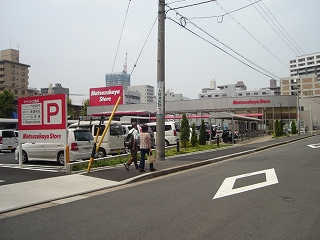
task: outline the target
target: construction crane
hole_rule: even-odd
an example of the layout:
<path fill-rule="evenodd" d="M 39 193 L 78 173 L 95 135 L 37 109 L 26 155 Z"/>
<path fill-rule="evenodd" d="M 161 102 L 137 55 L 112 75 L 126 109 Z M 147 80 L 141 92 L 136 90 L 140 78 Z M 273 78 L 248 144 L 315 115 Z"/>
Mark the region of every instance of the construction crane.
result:
<path fill-rule="evenodd" d="M 127 54 L 126 52 L 125 63 L 123 66 L 124 67 L 123 72 L 125 74 L 127 74 Z"/>

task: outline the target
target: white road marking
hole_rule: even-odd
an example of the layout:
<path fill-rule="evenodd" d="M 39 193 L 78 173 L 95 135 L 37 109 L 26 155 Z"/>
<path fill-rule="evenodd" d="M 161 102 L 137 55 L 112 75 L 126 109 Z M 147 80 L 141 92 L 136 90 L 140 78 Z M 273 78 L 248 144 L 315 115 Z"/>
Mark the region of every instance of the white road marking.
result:
<path fill-rule="evenodd" d="M 320 148 L 320 143 L 315 144 L 307 145 L 308 147 L 315 148 Z"/>
<path fill-rule="evenodd" d="M 25 165 L 22 167 L 21 167 L 17 164 L 0 164 L 0 167 L 10 168 L 26 170 L 42 171 L 49 172 L 60 172 L 65 171 L 64 167 L 62 166 L 49 166 L 31 165 Z"/>
<path fill-rule="evenodd" d="M 226 178 L 213 198 L 214 199 L 215 199 L 235 194 L 256 189 L 279 183 L 274 169 L 272 168 L 273 169 L 269 169 L 245 174 L 232 177 Z M 266 181 L 264 182 L 259 183 L 234 189 L 233 188 L 236 179 L 247 177 L 255 175 L 261 174 L 265 173 L 266 177 Z"/>

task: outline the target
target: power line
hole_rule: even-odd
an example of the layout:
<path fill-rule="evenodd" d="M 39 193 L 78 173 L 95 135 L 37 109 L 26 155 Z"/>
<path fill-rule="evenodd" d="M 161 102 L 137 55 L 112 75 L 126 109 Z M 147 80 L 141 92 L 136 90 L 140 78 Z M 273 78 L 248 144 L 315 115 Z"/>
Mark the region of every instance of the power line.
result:
<path fill-rule="evenodd" d="M 280 11 L 277 7 L 273 2 L 274 1 L 270 0 L 279 13 L 283 18 L 291 29 L 296 35 L 298 38 L 299 36 L 299 38 L 306 48 L 308 48 L 308 47 L 301 38 L 300 35 L 297 34 L 294 28 L 292 28 L 292 27 Z M 302 52 L 305 52 L 302 50 L 301 48 Z"/>
<path fill-rule="evenodd" d="M 253 65 L 265 71 L 266 72 L 263 72 L 256 68 L 252 66 L 238 58 L 234 56 L 230 53 L 201 36 L 188 28 L 180 23 L 176 21 L 171 18 L 168 18 L 168 19 L 181 26 L 188 31 L 198 37 L 212 45 L 238 61 L 250 68 L 268 77 L 273 78 L 275 77 L 279 79 L 279 77 L 278 77 L 266 70 L 254 63 L 244 57 L 227 46 L 218 40 L 214 38 L 214 37 L 207 33 L 197 26 L 190 21 L 189 22 L 200 30 L 207 34 L 209 36 L 217 41 L 221 44 L 228 48 L 228 49 L 232 51 Z M 187 19 L 183 17 L 183 16 L 179 14 L 181 16 L 182 20 L 182 22 L 186 21 Z"/>
<path fill-rule="evenodd" d="M 248 7 L 261 1 L 263 0 L 259 0 L 255 2 L 254 2 L 242 7 L 229 12 L 226 12 L 226 14 L 212 16 L 200 17 L 193 17 L 189 18 L 190 20 L 193 19 L 202 19 L 213 18 L 217 18 L 217 19 L 221 18 L 221 21 L 218 23 L 221 23 L 223 19 L 223 17 L 234 12 L 236 12 L 243 9 Z M 216 2 L 217 4 L 217 1 Z"/>
<path fill-rule="evenodd" d="M 286 42 L 284 39 L 275 29 L 270 23 L 257 8 L 258 7 L 254 6 L 255 8 L 258 12 L 265 20 L 268 24 L 274 31 L 283 41 L 293 52 L 295 52 L 296 55 L 300 55 L 296 52 L 297 49 L 298 53 L 299 51 L 295 46 L 291 47 L 288 43 L 289 42 L 292 44 L 282 32 L 279 28 L 268 15 L 261 7 L 258 3 L 258 5 L 261 9 L 266 15 L 274 25 L 279 31 L 287 40 Z M 294 47 L 295 49 L 293 49 Z"/>
<path fill-rule="evenodd" d="M 135 63 L 131 72 L 130 75 L 131 76 L 134 70 L 137 65 L 137 63 L 139 59 L 146 44 L 153 29 L 155 24 L 158 17 L 157 16 L 152 26 L 146 39 L 140 52 Z"/>
<path fill-rule="evenodd" d="M 196 6 L 212 2 L 216 1 L 218 0 L 209 0 L 207 1 L 201 2 L 199 3 L 191 4 L 179 7 L 173 8 L 170 10 L 175 10 L 185 8 Z"/>
<path fill-rule="evenodd" d="M 302 49 L 295 41 L 285 29 L 277 19 L 268 8 L 262 1 L 261 2 L 271 15 L 282 29 L 293 42 L 302 52 L 304 55 L 305 53 Z M 261 9 L 261 6 L 260 7 Z"/>
<path fill-rule="evenodd" d="M 121 32 L 120 37 L 119 39 L 117 48 L 115 57 L 113 65 L 111 72 L 112 75 L 113 73 L 113 72 L 117 56 L 121 40 L 125 24 L 129 9 L 131 0 L 129 0 L 128 6 L 127 8 L 125 17 Z"/>
<path fill-rule="evenodd" d="M 289 69 L 289 67 L 282 61 L 273 53 L 265 46 L 252 34 L 239 22 L 230 14 L 230 11 L 229 13 L 217 2 L 215 3 L 224 11 L 229 14 L 229 15 L 242 29 L 246 32 L 259 44 L 273 56 L 287 68 Z M 255 2 L 256 3 L 259 1 Z"/>

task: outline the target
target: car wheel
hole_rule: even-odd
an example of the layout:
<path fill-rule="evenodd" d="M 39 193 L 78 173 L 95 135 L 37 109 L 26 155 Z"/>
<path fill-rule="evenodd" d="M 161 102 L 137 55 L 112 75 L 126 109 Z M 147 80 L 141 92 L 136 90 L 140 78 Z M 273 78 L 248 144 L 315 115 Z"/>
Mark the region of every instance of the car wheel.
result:
<path fill-rule="evenodd" d="M 64 165 L 65 164 L 64 157 L 64 152 L 59 152 L 57 156 L 57 161 L 60 165 Z"/>
<path fill-rule="evenodd" d="M 168 147 L 170 145 L 168 141 L 169 140 L 165 140 L 165 147 Z"/>
<path fill-rule="evenodd" d="M 24 151 L 22 151 L 22 163 L 27 163 L 28 161 L 28 156 L 26 152 Z"/>
<path fill-rule="evenodd" d="M 11 152 L 15 152 L 16 149 L 11 149 Z"/>
<path fill-rule="evenodd" d="M 99 149 L 95 156 L 97 157 L 95 158 L 102 158 L 106 156 L 106 152 L 103 148 L 99 148 Z"/>

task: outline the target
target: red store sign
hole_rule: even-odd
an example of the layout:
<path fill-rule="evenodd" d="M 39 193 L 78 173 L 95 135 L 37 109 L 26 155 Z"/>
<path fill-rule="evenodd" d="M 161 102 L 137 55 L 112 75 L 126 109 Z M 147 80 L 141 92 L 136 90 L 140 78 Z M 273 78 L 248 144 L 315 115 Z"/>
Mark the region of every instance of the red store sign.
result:
<path fill-rule="evenodd" d="M 90 106 L 98 106 L 115 105 L 119 97 L 121 97 L 119 104 L 123 104 L 123 86 L 113 86 L 111 87 L 91 88 L 90 89 Z"/>
<path fill-rule="evenodd" d="M 233 102 L 232 103 L 236 105 L 243 104 L 254 104 L 252 105 L 261 104 L 270 104 L 271 101 L 269 100 L 259 99 L 261 100 L 233 100 Z"/>

